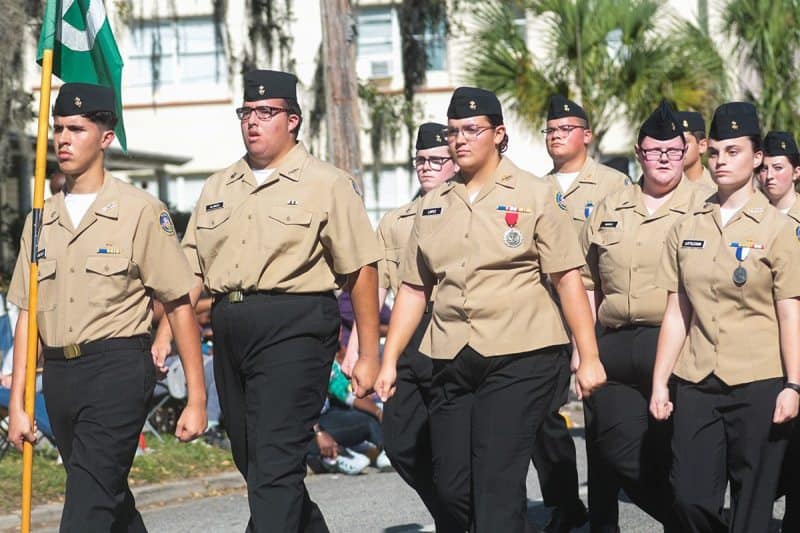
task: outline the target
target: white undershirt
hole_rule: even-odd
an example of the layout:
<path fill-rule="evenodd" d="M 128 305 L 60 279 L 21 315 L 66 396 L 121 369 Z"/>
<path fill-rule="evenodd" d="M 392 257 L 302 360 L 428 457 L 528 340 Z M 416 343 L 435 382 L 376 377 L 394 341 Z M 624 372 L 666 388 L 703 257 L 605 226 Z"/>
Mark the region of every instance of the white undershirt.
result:
<path fill-rule="evenodd" d="M 579 174 L 579 172 L 572 172 L 568 173 L 556 173 L 555 175 L 558 182 L 562 191 L 562 192 L 566 192 L 573 183 Z"/>
<path fill-rule="evenodd" d="M 480 190 L 478 190 L 469 194 L 469 199 L 471 204 L 474 203 L 475 200 L 480 192 Z"/>
<path fill-rule="evenodd" d="M 270 175 L 275 169 L 271 168 L 257 170 L 253 169 L 252 171 L 258 186 L 263 185 L 267 179 Z"/>
<path fill-rule="evenodd" d="M 787 208 L 780 209 L 780 212 L 784 214 L 788 214 L 789 210 L 790 212 L 791 207 Z"/>
<path fill-rule="evenodd" d="M 723 226 L 727 225 L 727 224 L 736 212 L 740 210 L 737 208 L 724 208 L 720 207 L 720 211 L 721 219 Z"/>
<path fill-rule="evenodd" d="M 89 208 L 97 197 L 97 193 L 83 194 L 65 193 L 65 204 L 74 228 L 78 228 L 79 225 Z"/>

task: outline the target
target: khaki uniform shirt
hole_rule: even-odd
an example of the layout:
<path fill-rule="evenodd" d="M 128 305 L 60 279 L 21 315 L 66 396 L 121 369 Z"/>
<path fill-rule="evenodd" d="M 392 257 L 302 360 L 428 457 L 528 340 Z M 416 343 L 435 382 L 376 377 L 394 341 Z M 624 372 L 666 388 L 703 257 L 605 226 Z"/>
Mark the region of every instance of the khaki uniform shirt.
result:
<path fill-rule="evenodd" d="M 556 305 L 542 282 L 544 274 L 564 271 L 582 266 L 583 259 L 568 217 L 557 205 L 554 191 L 548 184 L 515 166 L 509 159 L 503 158 L 491 178 L 471 203 L 460 174 L 424 196 L 416 214 L 412 233 L 401 265 L 401 280 L 411 284 L 432 287 L 438 283 L 431 321 L 419 350 L 437 359 L 453 359 L 464 346 L 469 345 L 485 357 L 520 353 L 569 342 Z M 506 237 L 509 227 L 506 217 L 508 207 L 518 209 L 517 231 Z"/>
<path fill-rule="evenodd" d="M 390 289 L 396 295 L 400 285 L 399 268 L 403 252 L 410 238 L 415 217 L 418 207 L 421 202 L 421 196 L 411 202 L 387 213 L 380 220 L 377 231 L 378 241 L 384 251 L 383 257 L 379 264 L 379 286 L 386 289 Z"/>
<path fill-rule="evenodd" d="M 630 325 L 660 325 L 665 307 L 667 292 L 656 285 L 656 277 L 666 237 L 671 227 L 681 215 L 702 205 L 714 191 L 691 182 L 684 176 L 668 200 L 651 215 L 645 205 L 640 182 L 619 190 L 606 197 L 594 211 L 584 227 L 580 240 L 588 263 L 581 271 L 586 290 L 599 290 L 603 295 L 598 311 L 598 320 L 604 327 L 615 328 Z"/>
<path fill-rule="evenodd" d="M 800 195 L 796 194 L 795 202 L 786 214 L 793 222 L 796 227 L 795 229 L 797 238 L 800 239 L 800 225 L 796 225 L 800 223 Z"/>
<path fill-rule="evenodd" d="M 45 346 L 57 347 L 103 339 L 149 334 L 152 316 L 151 295 L 163 302 L 169 302 L 186 295 L 196 283 L 178 243 L 171 220 L 163 205 L 149 194 L 116 179 L 106 172 L 103 185 L 77 229 L 73 227 L 62 192 L 50 198 L 44 203 L 42 228 L 38 248 L 39 252 L 37 316 L 40 337 Z M 29 309 L 28 292 L 32 222 L 30 214 L 26 221 L 19 254 L 7 299 L 22 309 Z"/>
<path fill-rule="evenodd" d="M 278 164 L 276 168 L 262 185 L 258 185 L 247 161 L 243 159 L 208 178 L 191 218 L 182 245 L 195 274 L 202 277 L 210 293 L 227 293 L 235 290 L 252 291 L 273 290 L 294 293 L 331 291 L 341 285 L 346 275 L 379 260 L 381 255 L 375 235 L 354 182 L 345 172 L 310 155 L 302 143 L 298 143 Z"/>
<path fill-rule="evenodd" d="M 630 183 L 630 179 L 623 174 L 605 165 L 599 163 L 588 156 L 581 171 L 567 191 L 562 192 L 554 171 L 552 169 L 546 178 L 560 196 L 558 205 L 570 215 L 576 235 L 580 235 L 585 222 L 599 203 L 609 194 Z"/>
<path fill-rule="evenodd" d="M 698 185 L 702 185 L 710 188 L 715 191 L 718 189 L 716 184 L 711 176 L 710 172 L 707 167 L 703 166 L 703 170 L 701 178 L 696 182 Z"/>
<path fill-rule="evenodd" d="M 760 194 L 754 194 L 747 204 L 722 228 L 718 199 L 715 194 L 705 204 L 677 222 L 668 235 L 659 274 L 659 285 L 670 292 L 684 292 L 694 308 L 688 336 L 673 373 L 688 381 L 697 383 L 712 373 L 729 385 L 734 385 L 783 376 L 779 337 L 779 328 L 775 306 L 776 301 L 800 296 L 800 250 L 793 225 Z M 740 265 L 747 270 L 747 282 L 738 287 L 732 279 L 735 269 Z M 736 256 L 736 248 L 732 243 L 748 244 L 749 254 L 740 262 Z"/>

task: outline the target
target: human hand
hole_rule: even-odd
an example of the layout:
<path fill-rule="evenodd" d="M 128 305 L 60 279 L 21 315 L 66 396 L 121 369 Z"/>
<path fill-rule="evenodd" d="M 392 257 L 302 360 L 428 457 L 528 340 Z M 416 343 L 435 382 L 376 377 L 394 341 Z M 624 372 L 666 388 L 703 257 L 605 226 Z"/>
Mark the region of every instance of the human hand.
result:
<path fill-rule="evenodd" d="M 576 372 L 576 389 L 579 399 L 583 399 L 589 397 L 593 391 L 603 385 L 606 381 L 606 374 L 603 366 L 598 358 L 582 360 Z"/>
<path fill-rule="evenodd" d="M 188 442 L 200 436 L 206 431 L 207 425 L 207 419 L 206 410 L 204 405 L 195 405 L 189 404 L 184 409 L 176 425 L 175 436 L 182 442 Z"/>
<path fill-rule="evenodd" d="M 669 391 L 667 386 L 654 384 L 652 390 L 650 402 L 650 412 L 655 419 L 660 421 L 667 420 L 672 414 L 674 407 L 669 397 Z"/>
<path fill-rule="evenodd" d="M 321 430 L 316 433 L 317 446 L 319 447 L 321 456 L 334 459 L 338 456 L 338 445 L 334 438 L 327 432 Z"/>
<path fill-rule="evenodd" d="M 397 374 L 395 365 L 385 363 L 382 364 L 377 378 L 375 382 L 375 391 L 384 403 L 388 401 L 393 396 L 396 391 L 396 380 Z"/>
<path fill-rule="evenodd" d="M 37 428 L 35 422 L 32 422 L 30 418 L 25 411 L 21 410 L 9 411 L 8 441 L 18 450 L 22 451 L 24 442 L 26 441 L 35 444 L 37 440 L 36 435 Z"/>
<path fill-rule="evenodd" d="M 378 356 L 366 358 L 362 356 L 358 360 L 352 372 L 351 382 L 353 389 L 353 393 L 359 398 L 363 398 L 372 392 L 379 369 Z"/>
<path fill-rule="evenodd" d="M 776 405 L 773 417 L 773 423 L 780 424 L 787 422 L 797 417 L 800 404 L 800 394 L 792 389 L 785 388 L 781 391 L 776 400 Z"/>
<path fill-rule="evenodd" d="M 151 353 L 156 372 L 159 377 L 163 377 L 167 372 L 169 368 L 165 365 L 165 361 L 172 349 L 171 342 L 167 341 L 163 341 L 156 338 L 151 346 Z"/>

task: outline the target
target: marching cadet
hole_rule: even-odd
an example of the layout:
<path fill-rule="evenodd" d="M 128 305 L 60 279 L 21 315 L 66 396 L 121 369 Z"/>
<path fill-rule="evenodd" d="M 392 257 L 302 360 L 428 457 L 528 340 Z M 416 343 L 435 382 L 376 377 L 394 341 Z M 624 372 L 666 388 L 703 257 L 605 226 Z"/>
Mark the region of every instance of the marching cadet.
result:
<path fill-rule="evenodd" d="M 389 374 L 396 387 L 392 398 L 386 398 L 382 425 L 386 452 L 395 470 L 416 491 L 435 520 L 437 532 L 458 531 L 457 527 L 442 509 L 434 490 L 428 412 L 433 363 L 430 358 L 419 352 L 419 345 L 430 321 L 432 304 L 428 303 L 422 318 L 409 344 L 400 357 L 395 368 L 385 359 L 379 375 Z M 425 123 L 419 127 L 416 142 L 415 168 L 420 185 L 420 196 L 408 204 L 387 213 L 380 221 L 377 232 L 385 255 L 379 266 L 379 290 L 383 296 L 389 289 L 396 295 L 400 286 L 399 271 L 400 258 L 410 238 L 415 215 L 424 196 L 454 175 L 458 168 L 449 152 L 443 124 Z"/>
<path fill-rule="evenodd" d="M 706 137 L 706 127 L 705 122 L 702 116 L 699 112 L 691 111 L 680 111 L 675 113 L 683 128 L 686 141 L 686 153 L 684 161 L 684 173 L 689 180 L 711 188 L 717 188 L 708 169 L 702 164 L 702 156 L 706 153 L 708 144 Z"/>
<path fill-rule="evenodd" d="M 774 131 L 768 133 L 764 140 L 764 160 L 759 178 L 761 189 L 774 207 L 789 217 L 799 241 L 800 239 L 800 203 L 794 186 L 800 179 L 800 152 L 791 133 Z M 779 491 L 779 495 L 786 495 L 785 513 L 783 518 L 782 531 L 787 532 L 800 531 L 800 485 L 797 481 L 797 474 L 800 470 L 800 428 L 795 420 L 795 425 L 785 457 Z"/>
<path fill-rule="evenodd" d="M 656 274 L 664 241 L 669 230 L 679 217 L 702 204 L 714 192 L 682 177 L 687 146 L 681 124 L 665 102 L 641 125 L 634 151 L 644 173 L 637 183 L 611 194 L 594 210 L 582 232 L 581 243 L 588 263 L 583 276 L 590 302 L 597 310 L 597 320 L 601 327 L 598 342 L 600 357 L 607 374 L 608 383 L 585 401 L 587 412 L 587 447 L 598 452 L 589 455 L 589 475 L 607 475 L 602 485 L 589 483 L 590 491 L 621 486 L 633 501 L 670 530 L 675 530 L 671 512 L 672 496 L 668 476 L 671 456 L 669 424 L 650 420 L 648 409 L 659 328 L 666 301 L 666 291 L 656 286 Z M 617 531 L 618 501 L 615 489 L 611 494 L 589 495 L 593 506 L 605 502 L 602 509 L 591 508 L 591 531 Z"/>
<path fill-rule="evenodd" d="M 547 150 L 553 162 L 553 168 L 547 178 L 557 192 L 557 204 L 572 217 L 575 235 L 579 236 L 593 209 L 609 194 L 630 182 L 627 176 L 594 160 L 587 152 L 593 136 L 585 111 L 576 103 L 560 95 L 554 95 L 549 102 L 546 126 L 544 130 Z M 578 479 L 575 446 L 564 419 L 558 411 L 568 400 L 571 371 L 568 350 L 559 362 L 560 379 L 549 415 L 543 422 L 534 449 L 532 460 L 539 476 L 544 504 L 554 509 L 544 531 L 550 533 L 567 532 L 586 523 L 586 509 L 578 495 Z M 572 370 L 577 367 L 577 361 L 573 361 Z"/>
<path fill-rule="evenodd" d="M 318 428 L 317 422 L 325 398 L 331 366 L 338 347 L 340 316 L 333 290 L 340 286 L 351 292 L 360 340 L 360 357 L 353 372 L 354 393 L 362 397 L 371 389 L 379 368 L 378 353 L 377 262 L 382 256 L 355 181 L 346 173 L 310 155 L 297 137 L 302 118 L 296 95 L 297 78 L 293 74 L 258 69 L 244 75 L 244 104 L 236 110 L 247 154 L 232 165 L 208 178 L 191 218 L 182 244 L 195 273 L 214 297 L 212 324 L 215 336 L 215 376 L 234 461 L 247 482 L 251 517 L 247 531 L 328 531 L 320 510 L 310 499 L 304 484 L 306 449 Z"/>
<path fill-rule="evenodd" d="M 43 388 L 48 414 L 68 478 L 60 531 L 146 531 L 126 482 L 155 383 L 155 367 L 150 351 L 151 298 L 163 301 L 169 323 L 173 326 L 188 386 L 188 403 L 177 424 L 176 437 L 185 442 L 203 433 L 206 423 L 203 372 L 197 325 L 188 294 L 196 283 L 175 235 L 173 223 L 163 205 L 150 195 L 111 176 L 104 168 L 104 153 L 113 140 L 116 121 L 113 90 L 92 84 L 69 83 L 62 85 L 54 106 L 54 148 L 61 171 L 67 176 L 64 187 L 45 202 L 37 253 L 39 285 L 37 315 L 44 362 Z M 21 309 L 15 332 L 14 376 L 11 393 L 9 439 L 20 449 L 23 439 L 34 442 L 33 427 L 23 408 L 28 312 L 29 251 L 32 220 L 28 216 L 8 298 Z"/>
<path fill-rule="evenodd" d="M 673 226 L 667 238 L 658 282 L 669 294 L 658 342 L 650 409 L 655 419 L 664 420 L 673 415 L 673 462 L 671 478 L 675 495 L 675 512 L 683 531 L 722 531 L 743 532 L 768 531 L 790 423 L 797 416 L 800 393 L 800 274 L 797 270 L 800 254 L 794 226 L 753 187 L 753 172 L 761 166 L 763 156 L 758 118 L 752 103 L 734 102 L 721 105 L 715 112 L 709 132 L 709 166 L 719 191 L 701 207 L 693 210 Z M 728 479 L 731 492 L 730 520 L 721 515 Z M 670 401 L 668 381 L 675 374 L 675 400 Z"/>
<path fill-rule="evenodd" d="M 493 92 L 462 86 L 453 93 L 448 110 L 447 140 L 460 170 L 453 179 L 422 197 L 401 268 L 401 280 L 384 353 L 385 364 L 394 364 L 413 336 L 436 285 L 431 320 L 419 349 L 434 360 L 429 411 L 435 487 L 443 505 L 458 522 L 458 530 L 518 532 L 526 530 L 526 475 L 537 431 L 550 411 L 559 378 L 559 362 L 568 340 L 557 306 L 541 281 L 548 273 L 561 299 L 564 315 L 583 356 L 576 380 L 587 396 L 606 379 L 598 358 L 590 311 L 578 270 L 583 260 L 567 214 L 559 208 L 554 189 L 502 156 L 508 142 L 500 104 Z M 375 388 L 384 397 L 391 396 L 396 383 L 382 375 Z"/>

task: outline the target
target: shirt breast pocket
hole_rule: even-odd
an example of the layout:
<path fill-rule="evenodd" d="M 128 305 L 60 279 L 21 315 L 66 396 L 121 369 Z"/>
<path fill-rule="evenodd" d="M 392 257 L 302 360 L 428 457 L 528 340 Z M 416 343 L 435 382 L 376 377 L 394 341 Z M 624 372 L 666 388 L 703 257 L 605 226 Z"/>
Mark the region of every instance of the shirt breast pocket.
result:
<path fill-rule="evenodd" d="M 202 212 L 198 214 L 196 225 L 197 230 L 196 235 L 198 251 L 200 252 L 201 257 L 215 257 L 219 251 L 219 249 L 226 239 L 230 224 L 227 223 L 231 214 L 230 209 L 226 208 L 221 208 L 206 212 Z"/>
<path fill-rule="evenodd" d="M 37 311 L 50 311 L 55 309 L 58 295 L 56 289 L 57 259 L 44 259 L 39 261 L 38 266 L 38 288 Z"/>
<path fill-rule="evenodd" d="M 601 273 L 611 273 L 617 270 L 620 263 L 625 258 L 621 257 L 621 250 L 622 234 L 618 231 L 601 231 L 593 237 L 591 242 L 597 249 L 598 268 Z"/>
<path fill-rule="evenodd" d="M 129 275 L 130 262 L 127 257 L 110 255 L 106 256 L 88 256 L 85 266 L 87 278 L 87 286 L 89 293 L 89 303 L 104 304 L 121 302 L 127 295 L 130 280 Z"/>
<path fill-rule="evenodd" d="M 264 245 L 267 249 L 290 252 L 305 241 L 311 233 L 311 228 L 313 217 L 313 213 L 298 207 L 274 207 L 269 209 L 267 213 L 269 224 L 267 233 L 262 237 Z"/>

